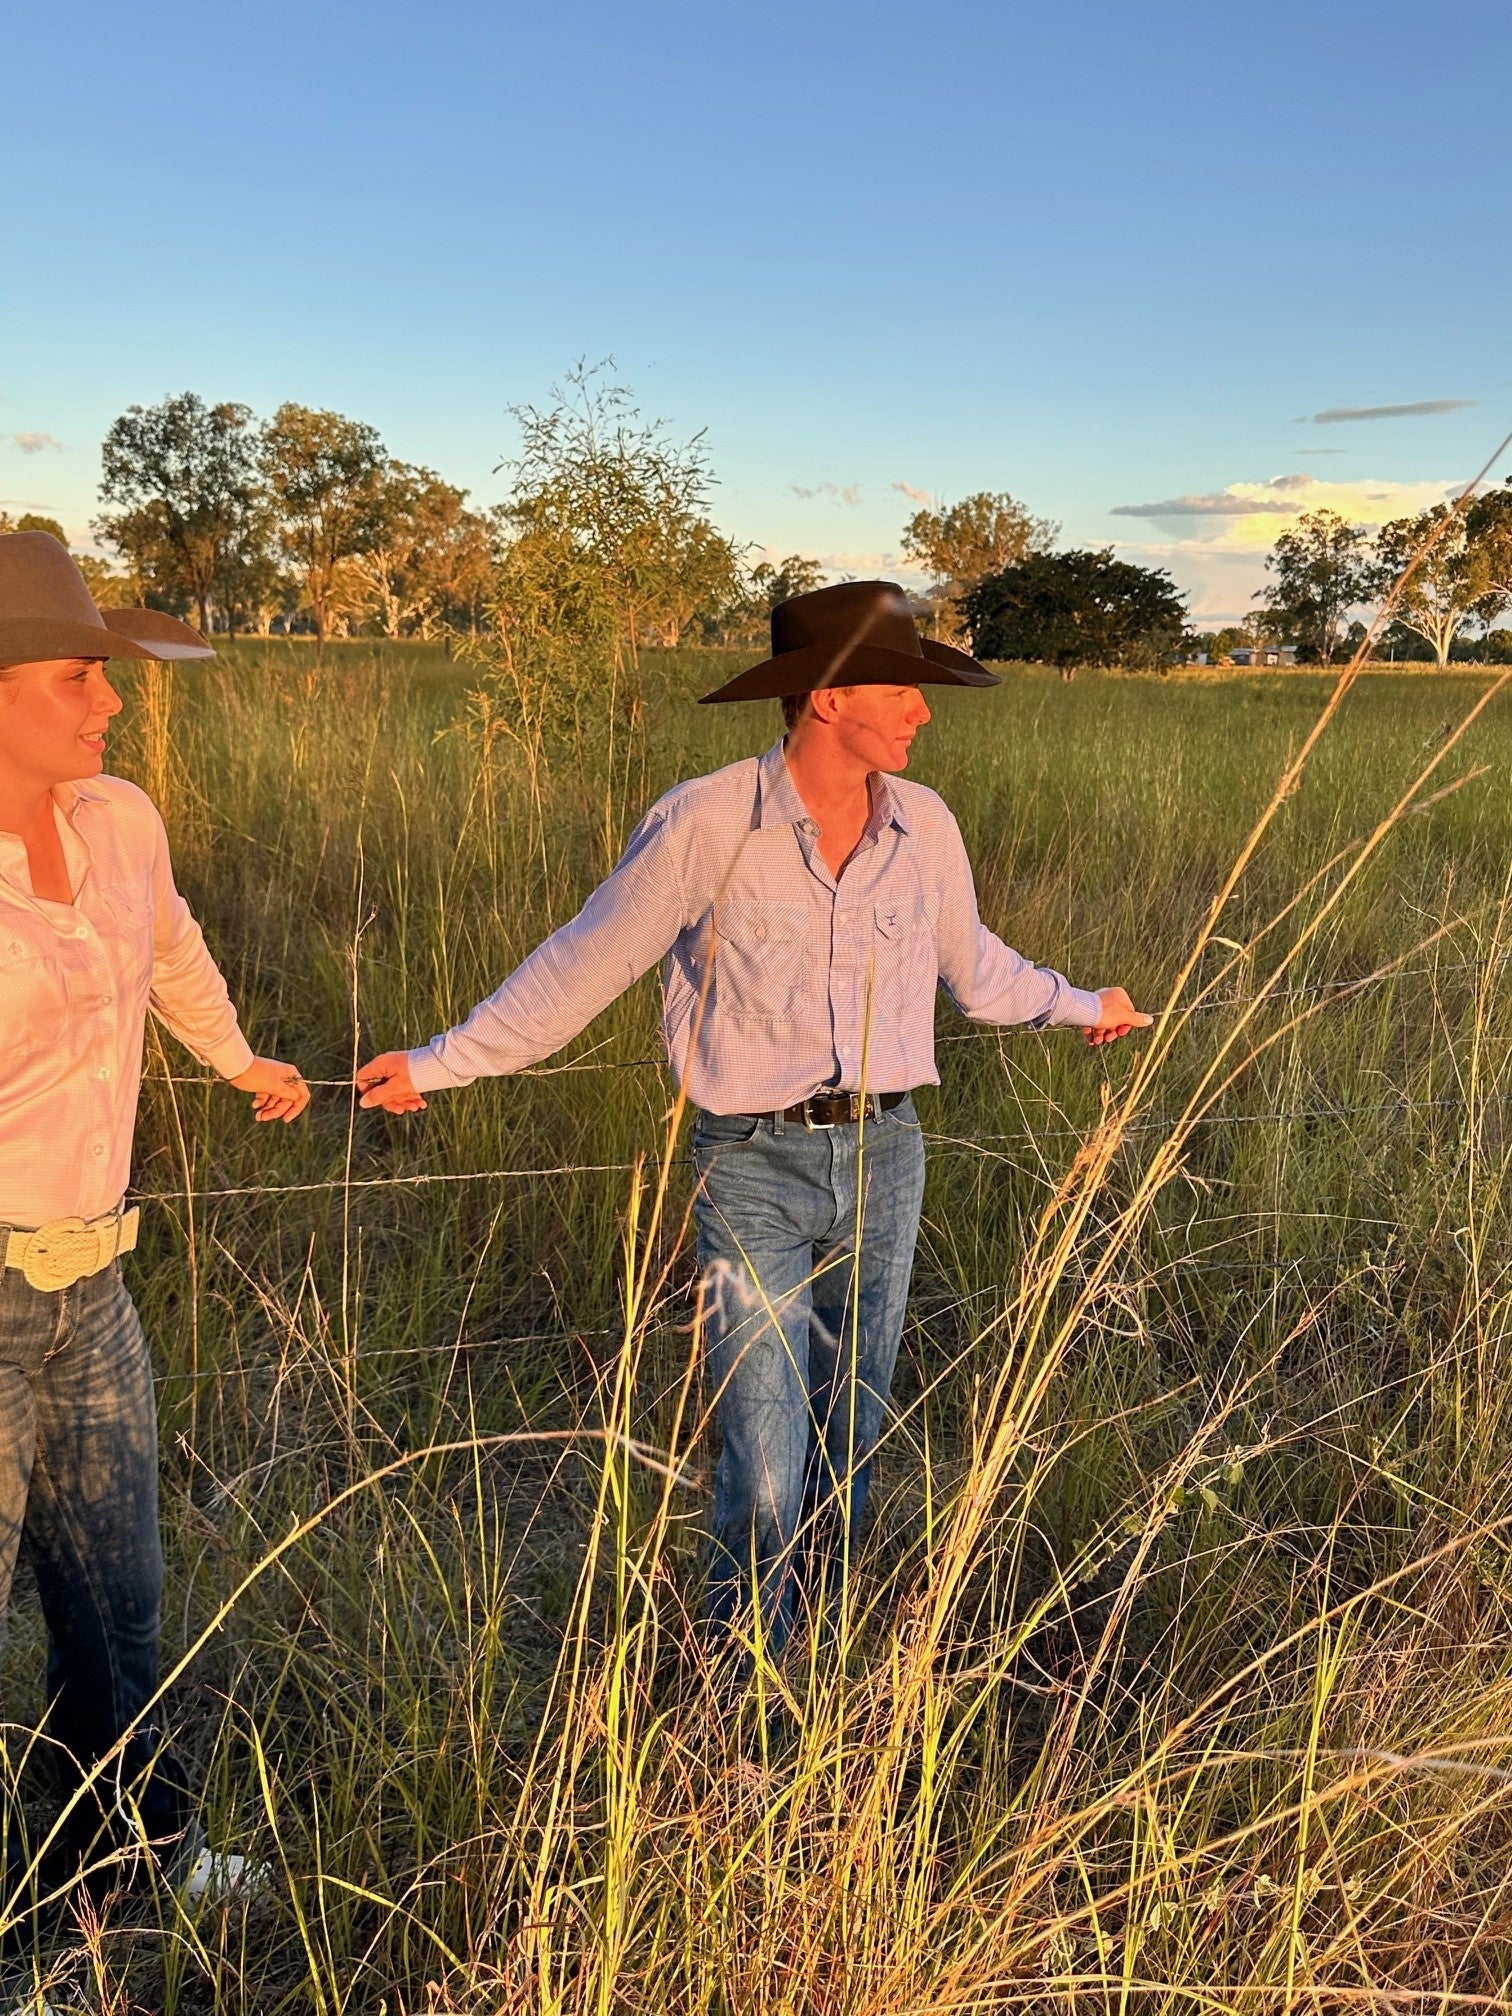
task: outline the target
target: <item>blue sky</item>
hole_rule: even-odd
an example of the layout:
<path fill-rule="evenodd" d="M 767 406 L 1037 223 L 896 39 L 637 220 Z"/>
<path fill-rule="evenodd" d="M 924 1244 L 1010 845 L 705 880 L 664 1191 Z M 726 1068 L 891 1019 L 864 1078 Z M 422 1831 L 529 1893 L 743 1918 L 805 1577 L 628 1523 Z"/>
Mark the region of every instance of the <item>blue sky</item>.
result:
<path fill-rule="evenodd" d="M 612 355 L 645 409 L 685 432 L 707 428 L 724 527 L 775 552 L 802 549 L 852 574 L 891 570 L 910 496 L 1009 488 L 1078 543 L 1108 543 L 1171 568 L 1203 615 L 1243 611 L 1273 531 L 1300 505 L 1324 500 L 1373 518 L 1425 502 L 1474 470 L 1512 423 L 1512 203 L 1504 81 L 1512 71 L 1512 10 L 1477 0 L 1439 11 L 1382 0 L 1031 7 L 1009 4 L 554 5 L 113 4 L 3 10 L 7 200 L 0 226 L 0 508 L 49 508 L 80 532 L 92 514 L 99 438 L 118 411 L 187 387 L 266 411 L 288 397 L 374 422 L 391 450 L 495 500 L 513 401 L 540 401 L 573 358 Z M 1312 415 L 1403 405 L 1430 410 L 1319 422 Z"/>

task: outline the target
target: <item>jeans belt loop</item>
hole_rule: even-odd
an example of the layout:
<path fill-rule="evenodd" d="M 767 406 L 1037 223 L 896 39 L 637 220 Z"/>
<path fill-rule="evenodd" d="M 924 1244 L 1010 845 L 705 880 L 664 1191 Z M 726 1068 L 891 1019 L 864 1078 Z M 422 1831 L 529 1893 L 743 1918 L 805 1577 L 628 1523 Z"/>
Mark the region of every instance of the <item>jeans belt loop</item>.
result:
<path fill-rule="evenodd" d="M 782 1138 L 785 1130 L 786 1118 L 784 1110 L 779 1109 L 774 1111 L 771 1117 L 774 1138 Z"/>

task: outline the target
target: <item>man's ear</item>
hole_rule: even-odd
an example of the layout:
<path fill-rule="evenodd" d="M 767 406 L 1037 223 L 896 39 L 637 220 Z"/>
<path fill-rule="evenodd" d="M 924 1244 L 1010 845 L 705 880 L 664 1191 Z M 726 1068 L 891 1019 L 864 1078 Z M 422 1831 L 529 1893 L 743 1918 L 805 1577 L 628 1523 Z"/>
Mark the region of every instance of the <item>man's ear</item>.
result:
<path fill-rule="evenodd" d="M 840 712 L 839 701 L 840 694 L 847 689 L 837 688 L 817 688 L 809 694 L 809 708 L 815 717 L 826 724 L 833 723 Z"/>

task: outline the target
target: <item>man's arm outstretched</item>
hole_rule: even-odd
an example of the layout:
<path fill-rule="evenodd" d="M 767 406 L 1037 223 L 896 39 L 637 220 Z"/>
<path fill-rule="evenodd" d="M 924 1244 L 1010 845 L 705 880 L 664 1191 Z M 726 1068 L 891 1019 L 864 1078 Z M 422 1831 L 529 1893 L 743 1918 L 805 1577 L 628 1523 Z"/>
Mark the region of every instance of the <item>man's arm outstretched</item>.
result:
<path fill-rule="evenodd" d="M 981 922 L 969 858 L 953 817 L 944 806 L 946 869 L 937 929 L 939 974 L 959 1010 L 970 1019 L 997 1024 L 1026 1025 L 1033 1028 L 1072 1026 L 1084 1028 L 1089 1044 L 1102 1045 L 1151 1024 L 1153 1017 L 1137 1010 L 1122 986 L 1093 991 L 1074 987 L 1059 972 L 1035 965 L 1000 939 Z"/>
<path fill-rule="evenodd" d="M 361 1068 L 356 1077 L 363 1107 L 399 1113 L 422 1109 L 427 1091 L 465 1085 L 477 1078 L 519 1072 L 556 1052 L 667 953 L 685 924 L 682 884 L 664 810 L 656 807 L 641 824 L 612 874 L 594 891 L 578 915 L 541 944 L 464 1022 L 416 1050 L 383 1052 Z"/>

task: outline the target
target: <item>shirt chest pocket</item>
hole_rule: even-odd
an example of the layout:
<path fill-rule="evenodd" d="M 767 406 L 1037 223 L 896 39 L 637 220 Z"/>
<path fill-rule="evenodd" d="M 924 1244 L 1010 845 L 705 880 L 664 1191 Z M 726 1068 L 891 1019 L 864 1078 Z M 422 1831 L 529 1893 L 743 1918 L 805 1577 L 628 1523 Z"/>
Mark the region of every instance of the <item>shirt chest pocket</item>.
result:
<path fill-rule="evenodd" d="M 802 904 L 739 899 L 722 905 L 716 910 L 714 992 L 720 1014 L 742 1019 L 789 1022 L 796 1016 L 805 987 L 806 968 L 813 960 L 808 909 Z"/>
<path fill-rule="evenodd" d="M 92 920 L 121 998 L 145 1000 L 150 988 L 153 962 L 153 917 L 146 892 L 129 885 L 111 885 L 100 891 L 102 900 L 92 907 Z"/>
<path fill-rule="evenodd" d="M 8 1074 L 7 1067 L 59 1042 L 65 1037 L 71 1015 L 70 992 L 51 928 L 42 920 L 0 918 L 0 1078 Z"/>

